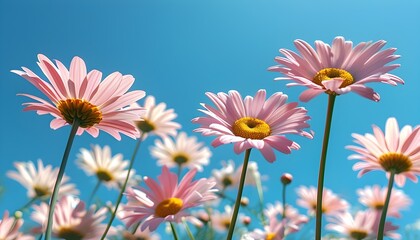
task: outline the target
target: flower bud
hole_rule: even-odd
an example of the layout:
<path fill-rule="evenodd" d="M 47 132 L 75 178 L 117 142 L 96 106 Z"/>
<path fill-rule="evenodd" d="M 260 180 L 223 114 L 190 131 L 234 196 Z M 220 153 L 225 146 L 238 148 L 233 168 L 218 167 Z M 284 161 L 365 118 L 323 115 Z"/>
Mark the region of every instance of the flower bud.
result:
<path fill-rule="evenodd" d="M 293 179 L 293 176 L 292 175 L 288 173 L 284 173 L 281 177 L 280 179 L 283 184 L 286 185 L 291 183 Z"/>

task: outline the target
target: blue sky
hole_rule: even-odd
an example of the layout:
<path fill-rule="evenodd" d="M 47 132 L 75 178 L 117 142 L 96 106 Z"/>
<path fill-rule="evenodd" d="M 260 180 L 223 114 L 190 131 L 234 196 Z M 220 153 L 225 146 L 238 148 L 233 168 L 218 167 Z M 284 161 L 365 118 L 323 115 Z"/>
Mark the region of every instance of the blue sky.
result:
<path fill-rule="evenodd" d="M 266 89 L 269 95 L 279 91 L 289 94 L 289 101 L 297 101 L 303 87 L 287 88 L 284 82 L 272 81 L 280 74 L 266 71 L 269 66 L 275 65 L 274 59 L 280 48 L 294 49 L 293 40 L 302 39 L 312 44 L 316 39 L 330 43 L 335 36 L 343 36 L 352 42 L 386 40 L 386 47 L 396 47 L 401 59 L 394 61 L 402 65 L 392 72 L 405 80 L 406 85 L 394 87 L 382 84 L 370 84 L 381 96 L 381 101 L 376 103 L 352 93 L 337 97 L 336 101 L 326 171 L 325 186 L 354 204 L 357 200 L 356 189 L 366 185 L 379 184 L 384 186 L 388 183 L 382 172 L 372 172 L 359 179 L 351 168 L 355 162 L 346 160 L 350 152 L 343 147 L 352 143 L 351 133 L 371 132 L 371 125 L 376 124 L 383 129 L 387 118 L 394 115 L 401 125 L 418 125 L 420 118 L 419 96 L 420 84 L 418 72 L 420 50 L 419 43 L 420 1 L 328 1 L 222 0 L 138 1 L 26 1 L 0 1 L 0 105 L 2 110 L 0 143 L 0 183 L 6 188 L 0 199 L 0 213 L 7 209 L 12 211 L 26 203 L 26 191 L 16 182 L 6 177 L 5 173 L 13 168 L 13 161 L 35 161 L 39 159 L 58 167 L 70 129 L 66 127 L 55 131 L 49 128 L 50 116 L 39 116 L 32 112 L 23 112 L 21 104 L 28 100 L 15 94 L 24 93 L 42 96 L 40 92 L 25 80 L 9 71 L 25 66 L 42 75 L 36 64 L 38 52 L 52 59 L 58 59 L 68 66 L 73 56 L 81 56 L 89 69 L 97 69 L 107 74 L 117 71 L 135 76 L 136 80 L 132 88 L 143 90 L 176 111 L 183 130 L 209 145 L 212 139 L 192 132 L 197 126 L 191 123 L 191 119 L 201 115 L 198 111 L 201 102 L 210 103 L 203 93 L 237 90 L 243 95 L 254 95 L 258 89 Z M 251 159 L 258 162 L 261 173 L 270 177 L 264 185 L 270 190 L 265 193 L 265 200 L 270 203 L 280 199 L 280 175 L 284 172 L 291 172 L 295 179 L 289 190 L 300 185 L 316 185 L 327 99 L 327 95 L 322 95 L 307 103 L 301 103 L 311 117 L 311 128 L 316 134 L 313 140 L 292 136 L 302 147 L 290 155 L 277 154 L 277 161 L 272 164 L 265 161 L 257 151 L 252 152 Z M 110 145 L 114 153 L 122 153 L 128 160 L 136 141 L 124 136 L 121 142 L 102 132 L 97 139 L 86 134 L 76 138 L 66 172 L 82 191 L 82 198 L 88 196 L 95 183 L 94 179 L 87 177 L 73 162 L 80 148 L 88 148 L 90 144 Z M 394 223 L 403 226 L 420 218 L 419 185 L 408 182 L 403 189 L 413 200 L 413 205 Z M 147 139 L 147 144 L 143 145 L 135 165 L 136 170 L 143 175 L 155 176 L 159 171 L 146 146 L 152 144 L 153 139 Z M 201 175 L 207 177 L 213 168 L 220 168 L 220 160 L 234 159 L 239 165 L 244 156 L 233 154 L 233 146 L 227 145 L 212 150 L 213 154 L 210 164 Z M 99 193 L 113 202 L 117 193 L 102 188 Z M 296 193 L 290 190 L 288 199 L 295 203 Z"/>

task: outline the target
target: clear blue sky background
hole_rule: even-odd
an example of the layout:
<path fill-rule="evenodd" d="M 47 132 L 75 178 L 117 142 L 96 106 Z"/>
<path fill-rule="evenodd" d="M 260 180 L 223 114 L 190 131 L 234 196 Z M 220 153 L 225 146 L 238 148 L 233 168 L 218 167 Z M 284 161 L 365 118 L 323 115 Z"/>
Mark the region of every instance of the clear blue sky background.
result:
<path fill-rule="evenodd" d="M 35 161 L 40 158 L 46 163 L 58 166 L 71 128 L 67 127 L 54 131 L 49 128 L 50 116 L 38 116 L 33 112 L 23 112 L 21 104 L 29 100 L 15 94 L 26 93 L 42 96 L 30 83 L 9 71 L 25 66 L 43 76 L 36 63 L 38 53 L 42 53 L 53 59 L 58 59 L 68 66 L 73 56 L 80 56 L 86 61 L 88 69 L 97 69 L 106 74 L 116 71 L 133 75 L 136 79 L 132 89 L 141 89 L 156 97 L 157 101 L 166 103 L 178 113 L 177 121 L 183 125 L 182 130 L 209 144 L 213 138 L 205 138 L 191 131 L 198 126 L 191 123 L 191 119 L 201 115 L 197 110 L 200 102 L 210 103 L 203 93 L 237 90 L 244 95 L 254 95 L 258 89 L 265 88 L 270 95 L 279 90 L 288 94 L 290 101 L 297 101 L 302 88 L 285 88 L 285 82 L 272 81 L 280 74 L 266 71 L 273 64 L 279 48 L 294 49 L 293 40 L 300 38 L 312 44 L 316 39 L 330 43 L 335 36 L 342 36 L 355 42 L 386 39 L 388 47 L 396 47 L 401 59 L 397 60 L 402 66 L 392 72 L 406 80 L 406 85 L 394 87 L 382 84 L 370 84 L 381 96 L 381 101 L 376 103 L 351 93 L 337 98 L 333 119 L 331 142 L 326 171 L 325 186 L 354 204 L 357 200 L 355 190 L 366 185 L 379 184 L 384 186 L 388 183 L 383 172 L 371 172 L 359 180 L 351 167 L 355 162 L 346 159 L 350 152 L 343 147 L 352 143 L 351 133 L 371 132 L 371 124 L 378 124 L 383 130 L 387 117 L 395 116 L 401 125 L 419 125 L 420 116 L 419 98 L 420 82 L 419 75 L 420 1 L 325 1 L 236 0 L 124 1 L 10 1 L 0 0 L 0 106 L 2 111 L 0 121 L 0 183 L 6 188 L 0 199 L 0 213 L 7 209 L 12 211 L 26 203 L 26 190 L 16 182 L 6 177 L 6 171 L 13 169 L 13 161 Z M 277 162 L 270 164 L 255 150 L 250 157 L 259 163 L 261 173 L 269 176 L 266 186 L 265 200 L 270 203 L 280 199 L 280 175 L 284 172 L 291 172 L 295 179 L 289 190 L 300 185 L 316 185 L 326 106 L 327 95 L 322 95 L 307 103 L 300 103 L 309 110 L 311 128 L 316 134 L 313 140 L 291 137 L 301 145 L 301 149 L 289 155 L 277 154 Z M 122 153 L 128 159 L 136 142 L 125 136 L 120 142 L 103 132 L 96 138 L 86 135 L 76 138 L 66 172 L 82 192 L 81 197 L 86 199 L 95 183 L 95 179 L 86 177 L 73 161 L 81 147 L 88 148 L 90 144 L 111 145 L 113 153 Z M 403 217 L 395 222 L 402 227 L 420 218 L 420 186 L 408 181 L 403 190 L 414 200 L 409 212 L 403 211 Z M 210 165 L 199 176 L 208 176 L 213 168 L 220 168 L 220 160 L 234 159 L 239 165 L 244 156 L 233 154 L 233 146 L 227 145 L 214 149 Z M 149 138 L 134 166 L 140 174 L 154 176 L 160 172 L 147 150 L 153 139 Z M 100 192 L 104 199 L 115 201 L 117 192 L 102 188 Z M 296 194 L 290 190 L 288 199 L 295 204 Z"/>

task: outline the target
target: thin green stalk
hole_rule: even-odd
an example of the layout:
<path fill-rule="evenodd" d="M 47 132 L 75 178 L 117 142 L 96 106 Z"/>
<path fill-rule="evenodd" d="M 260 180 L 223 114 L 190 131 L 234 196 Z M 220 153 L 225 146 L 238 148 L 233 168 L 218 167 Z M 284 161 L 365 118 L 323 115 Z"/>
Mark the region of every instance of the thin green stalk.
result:
<path fill-rule="evenodd" d="M 89 199 L 87 203 L 87 206 L 91 206 L 90 205 L 92 201 L 94 196 L 98 190 L 102 182 L 102 181 L 98 179 L 98 180 L 95 186 L 90 195 Z"/>
<path fill-rule="evenodd" d="M 240 203 L 242 195 L 245 179 L 247 167 L 251 150 L 251 148 L 247 149 L 245 153 L 243 166 L 241 174 L 240 182 L 236 200 L 232 217 L 227 238 L 227 240 L 231 240 L 232 239 L 237 217 L 239 211 Z"/>
<path fill-rule="evenodd" d="M 23 206 L 15 211 L 16 212 L 18 211 L 22 212 L 24 211 L 32 204 L 38 199 L 40 198 L 38 197 L 34 196 L 36 197 L 34 197 Z"/>
<path fill-rule="evenodd" d="M 72 126 L 66 147 L 64 152 L 59 171 L 54 187 L 49 206 L 49 210 L 47 227 L 45 235 L 45 240 L 49 240 L 51 239 L 51 235 L 53 220 L 53 215 L 58 196 L 60 184 L 64 174 L 68 159 L 71 148 L 76 134 L 79 126 L 79 121 L 78 123 L 77 118 L 75 118 L 73 122 Z"/>
<path fill-rule="evenodd" d="M 394 182 L 395 171 L 391 169 L 390 173 L 388 186 L 386 198 L 382 212 L 379 224 L 378 232 L 377 237 L 378 240 L 383 240 L 384 236 L 384 231 L 386 219 L 387 212 L 389 204 L 393 186 Z"/>
<path fill-rule="evenodd" d="M 138 140 L 137 142 L 131 158 L 127 174 L 126 178 L 122 187 L 121 188 L 115 207 L 109 221 L 107 226 L 101 238 L 101 240 L 104 240 L 109 230 L 116 215 L 116 213 L 118 209 L 118 207 L 122 199 L 123 195 L 124 192 L 130 176 L 131 170 L 133 166 L 135 158 L 139 149 L 144 136 L 143 133 Z"/>
<path fill-rule="evenodd" d="M 134 235 L 136 232 L 141 222 L 139 222 L 135 224 L 132 229 L 131 233 Z"/>
<path fill-rule="evenodd" d="M 283 184 L 282 195 L 282 202 L 283 208 L 282 219 L 286 218 L 286 206 L 287 208 L 286 203 L 286 188 L 287 184 Z"/>
<path fill-rule="evenodd" d="M 265 215 L 263 210 L 264 208 L 264 204 L 263 191 L 261 179 L 260 175 L 255 175 L 256 185 L 257 190 L 259 198 L 259 202 L 260 212 L 259 216 L 261 220 L 263 226 L 264 225 L 265 227 L 266 223 L 266 220 Z"/>
<path fill-rule="evenodd" d="M 315 240 L 321 240 L 322 215 L 322 200 L 324 180 L 326 161 L 328 145 L 330 133 L 331 124 L 334 105 L 336 95 L 332 94 L 329 94 L 328 103 L 324 133 L 324 136 L 322 149 L 320 163 L 318 179 L 317 199 L 316 218 L 316 231 Z"/>
<path fill-rule="evenodd" d="M 172 222 L 170 222 L 171 229 L 174 237 L 174 240 L 178 240 L 179 239 L 177 234 L 176 231 L 176 230 Z"/>
<path fill-rule="evenodd" d="M 195 240 L 195 239 L 186 221 L 183 219 L 183 221 L 182 221 L 184 225 L 188 236 L 189 236 L 190 240 Z"/>

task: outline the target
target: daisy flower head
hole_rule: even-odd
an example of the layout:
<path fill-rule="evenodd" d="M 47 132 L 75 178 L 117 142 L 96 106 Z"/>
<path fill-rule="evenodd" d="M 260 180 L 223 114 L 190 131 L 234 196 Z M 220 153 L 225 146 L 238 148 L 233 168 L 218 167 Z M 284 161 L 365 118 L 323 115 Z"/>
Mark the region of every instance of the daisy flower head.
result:
<path fill-rule="evenodd" d="M 350 239 L 358 240 L 369 239 L 376 239 L 376 235 L 378 227 L 379 219 L 380 214 L 370 210 L 360 211 L 356 212 L 354 216 L 348 212 L 341 212 L 327 218 L 329 222 L 326 226 L 326 229 L 340 233 Z M 398 233 L 393 232 L 399 228 L 391 224 L 391 222 L 388 222 L 385 224 L 384 235 L 389 237 L 391 239 L 400 239 L 401 237 Z"/>
<path fill-rule="evenodd" d="M 20 218 L 10 217 L 8 211 L 5 211 L 3 215 L 2 219 L 0 219 L 0 239 L 11 240 L 33 240 L 36 238 L 26 235 L 22 234 L 19 230 L 23 224 L 24 220 Z"/>
<path fill-rule="evenodd" d="M 208 201 L 216 199 L 215 190 L 215 182 L 204 178 L 197 180 L 193 180 L 197 172 L 197 169 L 189 170 L 179 183 L 177 175 L 169 171 L 167 167 L 163 165 L 161 174 L 158 178 L 158 181 L 145 177 L 144 180 L 149 189 L 138 187 L 132 187 L 127 189 L 126 194 L 128 201 L 126 205 L 124 205 L 119 214 L 128 227 L 136 223 L 141 222 L 140 228 L 143 232 L 146 228 L 153 232 L 163 222 L 181 222 L 183 218 L 191 215 L 187 210 L 201 205 Z"/>
<path fill-rule="evenodd" d="M 72 125 L 77 123 L 78 129 L 77 134 L 80 135 L 85 131 L 94 137 L 99 136 L 99 129 L 108 133 L 118 140 L 121 139 L 120 133 L 126 135 L 132 138 L 138 138 L 139 134 L 133 122 L 136 118 L 137 120 L 143 111 L 141 108 L 124 108 L 145 96 L 145 92 L 139 90 L 127 92 L 134 82 L 134 77 L 130 75 L 123 75 L 118 72 L 114 72 L 101 81 L 102 73 L 97 70 L 87 71 L 85 63 L 80 57 L 74 57 L 68 70 L 61 61 L 55 60 L 56 65 L 44 55 L 38 54 L 38 65 L 47 78 L 49 82 L 43 80 L 28 68 L 22 67 L 23 71 L 17 70 L 11 71 L 26 79 L 42 92 L 49 99 L 47 100 L 28 94 L 19 94 L 31 98 L 35 102 L 24 103 L 25 107 L 24 110 L 35 110 L 39 115 L 50 114 L 54 117 L 50 124 L 51 129 L 57 129 L 66 125 Z"/>
<path fill-rule="evenodd" d="M 212 175 L 216 183 L 216 188 L 220 190 L 236 188 L 238 187 L 243 166 L 243 164 L 236 168 L 235 169 L 235 164 L 233 160 L 222 161 L 223 168 L 217 169 L 212 170 Z M 254 186 L 258 185 L 256 181 L 263 178 L 258 170 L 258 165 L 255 161 L 250 161 L 247 166 L 245 180 L 244 184 Z"/>
<path fill-rule="evenodd" d="M 135 123 L 138 129 L 145 139 L 149 135 L 155 135 L 164 138 L 168 136 L 175 136 L 177 131 L 182 126 L 178 123 L 173 121 L 177 116 L 173 109 L 166 109 L 166 103 L 162 102 L 157 104 L 154 96 L 149 95 L 145 98 L 143 107 L 146 111 L 141 116 L 141 118 L 135 119 Z M 135 109 L 139 108 L 139 104 L 134 103 L 130 106 Z"/>
<path fill-rule="evenodd" d="M 168 137 L 162 140 L 158 139 L 155 140 L 155 145 L 150 148 L 152 156 L 158 159 L 157 165 L 161 166 L 165 165 L 169 168 L 177 167 L 186 167 L 190 169 L 196 168 L 199 172 L 203 170 L 203 166 L 208 165 L 211 156 L 211 152 L 207 146 L 206 148 L 202 142 L 197 142 L 197 138 L 193 136 L 189 138 L 185 132 L 179 132 L 174 140 Z"/>
<path fill-rule="evenodd" d="M 101 208 L 96 210 L 94 205 L 88 210 L 85 209 L 85 203 L 77 198 L 70 196 L 63 196 L 57 203 L 53 217 L 52 236 L 65 239 L 78 239 L 95 240 L 100 239 L 107 225 L 101 223 L 106 217 L 107 208 Z M 41 225 L 33 229 L 33 233 L 41 233 L 45 231 L 46 225 L 48 219 L 49 205 L 43 201 L 40 205 L 33 206 L 34 210 L 31 215 L 31 219 Z M 111 229 L 111 234 L 114 234 L 115 229 Z"/>
<path fill-rule="evenodd" d="M 129 162 L 128 160 L 123 160 L 123 154 L 117 154 L 113 156 L 112 155 L 110 146 L 105 146 L 102 148 L 98 145 L 92 145 L 90 150 L 83 148 L 80 149 L 80 153 L 78 154 L 77 165 L 88 175 L 96 175 L 97 179 L 103 183 L 109 188 L 114 188 L 119 189 L 119 187 L 123 185 L 127 175 Z M 135 180 L 132 178 L 135 174 L 135 170 L 131 170 L 130 177 L 129 181 L 133 182 Z"/>
<path fill-rule="evenodd" d="M 246 234 L 244 235 L 246 236 L 241 239 L 267 240 L 281 240 L 285 239 L 285 237 L 291 233 L 296 232 L 300 229 L 297 226 L 290 223 L 285 220 L 278 220 L 275 218 L 271 218 L 267 220 L 269 221 L 268 225 L 264 225 L 264 230 L 258 229 Z"/>
<path fill-rule="evenodd" d="M 220 211 L 216 210 L 212 212 L 210 217 L 212 226 L 216 231 L 220 232 L 224 232 L 228 231 L 229 227 L 230 227 L 233 213 L 233 210 L 231 206 L 227 205 L 224 207 L 224 211 Z M 242 218 L 245 216 L 241 213 L 239 213 L 238 218 Z"/>
<path fill-rule="evenodd" d="M 386 172 L 388 177 L 392 171 L 395 175 L 395 181 L 398 186 L 404 186 L 407 177 L 414 182 L 418 182 L 417 175 L 420 174 L 420 124 L 413 128 L 407 125 L 400 129 L 397 120 L 391 117 L 387 120 L 384 133 L 378 126 L 373 125 L 373 134 L 368 133 L 364 135 L 356 134 L 352 134 L 355 143 L 361 146 L 347 146 L 346 148 L 355 152 L 355 154 L 349 156 L 349 160 L 357 159 L 362 161 L 355 163 L 352 170 L 361 170 L 358 174 L 359 177 L 373 170 L 382 170 Z"/>
<path fill-rule="evenodd" d="M 324 188 L 323 191 L 322 212 L 326 215 L 331 215 L 346 211 L 349 207 L 348 202 L 340 198 L 329 189 Z M 297 201 L 298 205 L 307 209 L 308 209 L 308 214 L 314 215 L 316 211 L 317 205 L 317 188 L 312 186 L 311 187 L 299 186 L 296 191 L 299 198 Z"/>
<path fill-rule="evenodd" d="M 359 202 L 368 207 L 374 211 L 382 211 L 384 206 L 387 192 L 387 187 L 381 188 L 378 184 L 373 186 L 367 186 L 363 189 L 358 189 L 357 193 L 359 197 Z M 407 209 L 412 203 L 411 199 L 401 190 L 396 189 L 392 189 L 389 205 L 387 211 L 387 215 L 399 218 L 402 215 L 398 212 L 401 210 Z"/>
<path fill-rule="evenodd" d="M 328 94 L 341 95 L 349 92 L 353 92 L 374 101 L 379 101 L 379 94 L 364 84 L 372 82 L 379 82 L 393 85 L 404 84 L 403 80 L 397 76 L 389 73 L 390 71 L 399 67 L 399 64 L 387 64 L 399 58 L 399 55 L 394 55 L 396 48 L 392 48 L 381 50 L 387 42 L 383 40 L 375 42 L 361 42 L 353 48 L 353 42 L 347 41 L 342 37 L 336 37 L 333 41 L 331 46 L 321 41 L 315 41 L 315 50 L 311 45 L 300 39 L 293 41 L 299 53 L 286 49 L 280 49 L 279 52 L 285 56 L 276 56 L 275 61 L 280 64 L 269 68 L 269 70 L 282 73 L 286 76 L 277 78 L 274 80 L 293 80 L 286 86 L 304 86 L 309 88 L 300 95 L 300 100 L 306 102 L 310 100 L 314 97 L 324 92 Z"/>
<path fill-rule="evenodd" d="M 37 162 L 37 166 L 32 162 L 15 162 L 14 165 L 17 171 L 9 171 L 6 173 L 8 177 L 17 181 L 28 190 L 27 195 L 30 199 L 37 198 L 47 198 L 51 196 L 58 173 L 59 169 L 57 168 L 53 168 L 52 165 L 48 165 L 44 166 L 43 161 L 39 159 Z M 80 193 L 75 187 L 75 185 L 69 183 L 69 178 L 65 174 L 60 184 L 59 194 L 60 196 L 67 195 L 76 195 Z"/>
<path fill-rule="evenodd" d="M 263 211 L 265 216 L 269 219 L 273 218 L 277 219 L 281 219 L 283 215 L 284 212 L 285 214 L 285 218 L 287 223 L 290 223 L 295 226 L 299 228 L 300 226 L 301 225 L 306 223 L 310 220 L 307 216 L 299 214 L 298 210 L 292 206 L 287 204 L 284 210 L 282 203 L 281 203 L 277 201 L 273 204 L 267 204 L 267 206 Z"/>
<path fill-rule="evenodd" d="M 207 116 L 194 118 L 192 121 L 202 126 L 193 131 L 200 132 L 205 136 L 216 136 L 212 143 L 213 148 L 223 144 L 234 143 L 234 152 L 238 154 L 246 150 L 252 148 L 258 149 L 267 161 L 272 162 L 276 159 L 273 148 L 283 153 L 290 154 L 292 149 L 299 149 L 300 147 L 297 143 L 286 138 L 283 134 L 296 134 L 312 138 L 311 134 L 302 130 L 310 125 L 306 122 L 310 119 L 305 108 L 297 107 L 297 102 L 286 103 L 288 96 L 278 91 L 266 100 L 266 91 L 262 89 L 257 91 L 254 97 L 248 96 L 243 99 L 240 93 L 233 90 L 228 92 L 228 94 L 221 92 L 217 94 L 208 92 L 207 95 L 216 107 L 205 104 L 201 104 L 205 109 L 199 110 Z"/>

